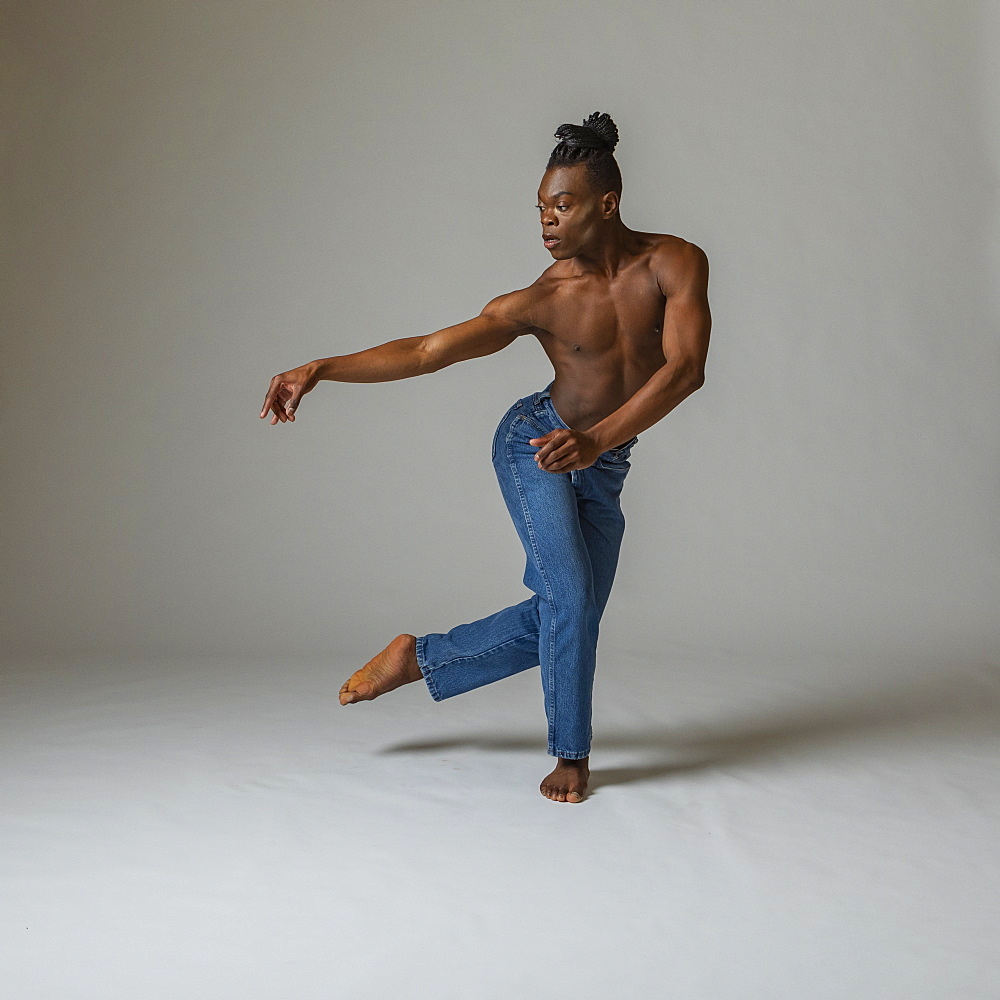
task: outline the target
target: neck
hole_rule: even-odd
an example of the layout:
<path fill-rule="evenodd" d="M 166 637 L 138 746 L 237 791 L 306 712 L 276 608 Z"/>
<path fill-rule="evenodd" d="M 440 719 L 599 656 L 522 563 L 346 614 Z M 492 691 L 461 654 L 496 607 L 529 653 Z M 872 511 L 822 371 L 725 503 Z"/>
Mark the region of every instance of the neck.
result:
<path fill-rule="evenodd" d="M 633 232 L 626 227 L 616 214 L 614 222 L 610 222 L 595 245 L 572 258 L 582 272 L 589 272 L 601 274 L 612 279 L 632 254 Z"/>

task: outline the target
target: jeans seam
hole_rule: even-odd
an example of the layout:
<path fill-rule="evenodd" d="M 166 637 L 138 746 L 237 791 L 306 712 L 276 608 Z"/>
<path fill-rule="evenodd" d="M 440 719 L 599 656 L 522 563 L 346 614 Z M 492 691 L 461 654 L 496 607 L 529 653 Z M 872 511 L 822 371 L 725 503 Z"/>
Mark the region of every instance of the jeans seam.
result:
<path fill-rule="evenodd" d="M 508 410 L 501 419 L 494 433 L 491 446 L 492 456 L 492 460 L 495 461 L 497 453 L 497 444 L 501 433 L 508 417 L 517 407 L 517 403 L 510 405 Z"/>
<path fill-rule="evenodd" d="M 516 414 L 507 428 L 507 432 L 504 441 L 504 446 L 505 454 L 509 459 L 509 454 L 508 450 L 511 436 L 522 418 L 522 414 Z M 494 437 L 495 442 L 499 441 L 500 431 L 504 429 L 504 422 L 498 427 Z M 492 460 L 495 464 L 499 457 L 498 453 L 500 449 L 494 448 Z"/>

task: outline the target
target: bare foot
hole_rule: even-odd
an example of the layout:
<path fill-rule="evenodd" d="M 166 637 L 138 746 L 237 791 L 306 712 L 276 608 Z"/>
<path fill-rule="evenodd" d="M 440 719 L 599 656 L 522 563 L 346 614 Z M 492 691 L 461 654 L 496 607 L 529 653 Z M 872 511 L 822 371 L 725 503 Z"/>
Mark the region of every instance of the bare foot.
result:
<path fill-rule="evenodd" d="M 558 758 L 557 767 L 540 783 L 540 790 L 544 796 L 557 801 L 580 802 L 585 796 L 589 778 L 589 757 L 578 759 L 570 759 Z"/>
<path fill-rule="evenodd" d="M 422 674 L 416 659 L 416 637 L 409 634 L 400 634 L 362 668 L 355 672 L 341 688 L 339 698 L 341 705 L 347 705 L 358 701 L 371 700 L 406 683 L 422 679 Z"/>

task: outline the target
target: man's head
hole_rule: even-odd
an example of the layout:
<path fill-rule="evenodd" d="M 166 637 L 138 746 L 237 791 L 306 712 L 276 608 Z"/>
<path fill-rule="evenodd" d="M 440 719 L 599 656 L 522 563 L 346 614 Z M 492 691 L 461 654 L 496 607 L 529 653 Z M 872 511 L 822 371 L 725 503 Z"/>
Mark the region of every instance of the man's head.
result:
<path fill-rule="evenodd" d="M 551 235 L 559 241 L 545 244 L 554 258 L 563 259 L 575 256 L 601 243 L 608 228 L 619 225 L 618 209 L 622 187 L 621 174 L 613 153 L 618 141 L 618 130 L 609 115 L 595 112 L 581 125 L 564 124 L 553 134 L 559 141 L 551 154 L 537 194 L 543 235 Z"/>

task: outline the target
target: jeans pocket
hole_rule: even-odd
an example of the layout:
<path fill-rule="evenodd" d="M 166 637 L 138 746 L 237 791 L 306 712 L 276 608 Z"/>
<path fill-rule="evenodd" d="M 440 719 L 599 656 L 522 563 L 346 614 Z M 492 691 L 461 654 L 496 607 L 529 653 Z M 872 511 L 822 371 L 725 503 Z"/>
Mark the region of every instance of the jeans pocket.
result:
<path fill-rule="evenodd" d="M 540 435 L 548 434 L 550 430 L 542 425 L 536 417 L 524 413 L 520 414 L 522 420 L 531 427 L 538 431 Z"/>

